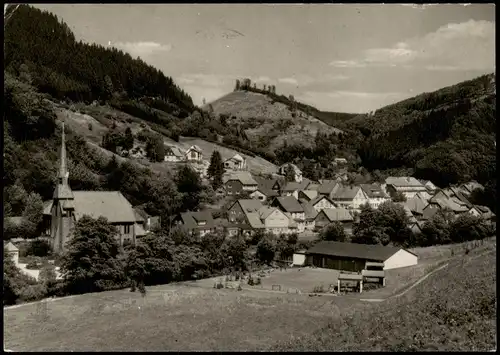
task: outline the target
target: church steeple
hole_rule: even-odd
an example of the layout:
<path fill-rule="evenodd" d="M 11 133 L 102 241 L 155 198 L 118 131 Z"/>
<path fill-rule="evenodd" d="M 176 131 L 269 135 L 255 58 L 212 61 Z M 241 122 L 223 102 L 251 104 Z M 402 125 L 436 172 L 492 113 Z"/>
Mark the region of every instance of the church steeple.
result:
<path fill-rule="evenodd" d="M 65 144 L 65 140 L 64 121 L 62 124 L 62 138 L 60 156 L 60 166 L 57 181 L 58 179 L 56 188 L 54 192 L 54 199 L 73 199 L 73 194 L 69 185 L 69 172 L 67 166 L 66 148 Z"/>

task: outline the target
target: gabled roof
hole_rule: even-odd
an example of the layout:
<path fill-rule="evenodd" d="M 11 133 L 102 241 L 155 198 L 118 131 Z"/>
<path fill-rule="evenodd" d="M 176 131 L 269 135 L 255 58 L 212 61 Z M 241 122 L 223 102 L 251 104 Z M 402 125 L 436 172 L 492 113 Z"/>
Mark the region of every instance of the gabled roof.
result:
<path fill-rule="evenodd" d="M 321 185 L 322 184 L 312 182 L 310 183 L 308 184 L 310 185 L 307 185 L 306 189 L 310 191 L 318 191 L 318 190 Z"/>
<path fill-rule="evenodd" d="M 405 213 L 408 218 L 410 223 L 413 223 L 417 221 L 417 220 L 408 206 L 404 205 L 404 203 L 402 202 L 398 202 L 399 205 L 402 206 L 405 211 Z"/>
<path fill-rule="evenodd" d="M 386 184 L 395 186 L 400 187 L 423 187 L 422 183 L 413 177 L 387 177 L 385 181 Z"/>
<path fill-rule="evenodd" d="M 4 247 L 7 251 L 12 252 L 19 251 L 19 250 L 12 242 L 8 242 Z"/>
<path fill-rule="evenodd" d="M 79 219 L 85 215 L 87 215 L 93 218 L 97 218 L 101 216 L 107 218 L 108 222 L 113 223 L 124 222 L 135 223 L 136 217 L 131 204 L 119 191 L 73 191 L 74 197 L 75 215 L 76 219 Z"/>
<path fill-rule="evenodd" d="M 313 254 L 328 255 L 340 257 L 358 258 L 361 259 L 384 262 L 397 252 L 403 248 L 378 245 L 373 245 L 350 243 L 346 243 L 326 241 L 323 241 L 318 243 L 308 250 L 305 254 Z"/>
<path fill-rule="evenodd" d="M 305 214 L 305 218 L 308 220 L 314 219 L 316 217 L 318 213 L 310 203 L 306 202 L 301 202 L 301 206 L 303 207 Z"/>
<path fill-rule="evenodd" d="M 411 212 L 421 214 L 419 215 L 423 214 L 423 209 L 429 204 L 417 197 L 412 198 L 406 200 L 408 201 L 403 202 L 402 205 L 408 208 Z"/>
<path fill-rule="evenodd" d="M 318 194 L 318 192 L 313 190 L 301 190 L 298 195 L 303 194 L 308 200 L 312 200 L 316 198 Z"/>
<path fill-rule="evenodd" d="M 200 147 L 196 145 L 192 145 L 191 147 L 187 149 L 186 154 L 190 151 L 192 150 L 196 150 L 197 152 L 202 153 L 202 151 Z"/>
<path fill-rule="evenodd" d="M 333 205 L 336 206 L 336 204 L 328 197 L 324 195 L 319 195 L 309 202 L 310 205 L 314 207 L 317 203 L 324 199 L 325 199 Z"/>
<path fill-rule="evenodd" d="M 143 223 L 147 220 L 147 216 L 145 212 L 140 209 L 136 208 L 133 208 L 136 219 L 136 222 Z"/>
<path fill-rule="evenodd" d="M 270 215 L 277 210 L 279 209 L 267 206 L 263 206 L 262 208 L 258 210 L 258 213 L 261 220 L 265 220 Z"/>
<path fill-rule="evenodd" d="M 260 192 L 264 195 L 269 198 L 270 197 L 275 197 L 279 195 L 277 191 L 270 189 L 269 189 L 265 187 L 258 187 L 255 191 L 251 192 L 259 191 Z"/>
<path fill-rule="evenodd" d="M 388 198 L 388 195 L 383 191 L 382 187 L 378 184 L 361 184 L 360 186 L 365 193 L 369 198 Z"/>
<path fill-rule="evenodd" d="M 183 155 L 179 148 L 175 146 L 166 146 L 166 151 L 170 151 L 172 154 L 173 155 L 178 157 L 182 157 Z"/>
<path fill-rule="evenodd" d="M 283 191 L 287 192 L 291 192 L 299 190 L 305 190 L 310 181 L 304 178 L 302 182 L 289 182 L 284 186 Z"/>
<path fill-rule="evenodd" d="M 318 193 L 321 194 L 328 194 L 328 195 L 335 191 L 340 185 L 337 181 L 331 180 L 323 180 L 321 184 L 318 188 Z"/>
<path fill-rule="evenodd" d="M 469 209 L 467 206 L 459 204 L 459 203 L 451 198 L 446 199 L 442 198 L 436 198 L 438 199 L 434 199 L 431 203 L 438 205 L 441 209 L 449 209 L 455 213 L 464 212 L 468 211 Z"/>
<path fill-rule="evenodd" d="M 422 215 L 422 219 L 424 220 L 428 220 L 434 216 L 439 210 L 435 208 L 425 208 L 423 211 Z"/>
<path fill-rule="evenodd" d="M 356 195 L 360 190 L 362 191 L 360 186 L 340 186 L 334 193 L 332 197 L 333 200 L 339 199 L 340 200 L 350 200 L 354 199 Z"/>
<path fill-rule="evenodd" d="M 263 207 L 263 204 L 259 201 L 255 199 L 239 199 L 234 203 L 238 203 L 245 214 L 248 213 L 256 212 L 261 208 Z"/>
<path fill-rule="evenodd" d="M 212 214 L 208 211 L 201 211 L 197 212 L 189 212 L 181 213 L 181 218 L 183 223 L 185 227 L 189 229 L 193 229 L 200 228 L 200 229 L 215 228 L 215 225 Z M 205 222 L 205 225 L 199 225 L 198 222 Z"/>
<path fill-rule="evenodd" d="M 283 197 L 278 197 L 274 200 L 276 205 L 277 204 L 282 207 L 282 208 L 285 212 L 294 213 L 300 213 L 304 212 L 304 210 L 302 206 L 297 199 L 296 199 L 292 196 L 287 196 Z"/>
<path fill-rule="evenodd" d="M 259 228 L 263 228 L 265 227 L 261 220 L 260 216 L 258 212 L 249 212 L 251 213 L 246 213 L 246 215 L 248 222 L 251 227 L 255 229 Z"/>
<path fill-rule="evenodd" d="M 240 171 L 232 173 L 226 178 L 225 184 L 226 182 L 236 180 L 241 182 L 244 185 L 250 185 L 254 186 L 258 184 L 252 176 L 249 171 Z"/>
<path fill-rule="evenodd" d="M 245 159 L 239 154 L 237 153 L 227 159 L 225 159 L 225 161 L 232 160 L 240 162 L 243 162 Z"/>
<path fill-rule="evenodd" d="M 330 222 L 338 221 L 339 222 L 344 222 L 353 221 L 353 217 L 352 216 L 347 209 L 343 208 L 335 208 L 331 209 L 323 209 L 320 213 L 319 211 L 318 215 L 322 213 L 325 215 Z"/>

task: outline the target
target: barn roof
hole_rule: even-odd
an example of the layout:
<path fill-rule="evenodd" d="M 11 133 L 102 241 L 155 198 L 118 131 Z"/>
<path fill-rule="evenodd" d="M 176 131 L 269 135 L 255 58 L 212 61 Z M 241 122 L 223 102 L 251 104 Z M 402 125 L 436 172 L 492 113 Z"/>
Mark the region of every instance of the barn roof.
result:
<path fill-rule="evenodd" d="M 75 211 L 75 215 L 78 219 L 86 215 L 87 215 L 93 218 L 104 217 L 111 223 L 124 222 L 136 223 L 136 217 L 131 204 L 119 191 L 73 191 Z"/>
<path fill-rule="evenodd" d="M 372 245 L 352 243 L 347 243 L 327 241 L 323 241 L 318 243 L 305 253 L 310 254 L 328 255 L 332 256 L 354 258 L 363 259 L 373 261 L 379 261 L 384 262 L 397 252 L 403 248 L 378 245 Z"/>

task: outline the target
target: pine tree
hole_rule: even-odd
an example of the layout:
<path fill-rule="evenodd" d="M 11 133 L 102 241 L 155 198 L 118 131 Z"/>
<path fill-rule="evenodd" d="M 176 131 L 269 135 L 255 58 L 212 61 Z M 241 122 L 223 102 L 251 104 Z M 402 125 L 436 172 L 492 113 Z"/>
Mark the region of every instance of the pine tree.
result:
<path fill-rule="evenodd" d="M 207 171 L 207 175 L 209 176 L 212 181 L 212 186 L 214 190 L 216 190 L 223 185 L 222 179 L 224 172 L 224 166 L 221 155 L 218 151 L 214 151 L 211 156 L 210 165 Z"/>
<path fill-rule="evenodd" d="M 131 127 L 127 127 L 127 128 L 125 131 L 125 133 L 124 138 L 122 143 L 123 145 L 123 149 L 129 150 L 133 148 L 134 144 L 134 137 L 130 128 Z"/>
<path fill-rule="evenodd" d="M 295 181 L 295 172 L 293 166 L 289 164 L 289 165 L 286 166 L 285 171 L 285 178 L 287 182 L 291 182 Z"/>

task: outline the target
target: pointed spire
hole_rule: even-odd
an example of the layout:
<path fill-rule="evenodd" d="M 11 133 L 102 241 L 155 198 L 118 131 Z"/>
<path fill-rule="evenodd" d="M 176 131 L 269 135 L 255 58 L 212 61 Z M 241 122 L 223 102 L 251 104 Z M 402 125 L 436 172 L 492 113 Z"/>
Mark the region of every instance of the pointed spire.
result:
<path fill-rule="evenodd" d="M 60 169 L 58 177 L 63 184 L 67 184 L 68 182 L 68 170 L 67 168 L 66 153 L 65 138 L 64 121 L 62 124 L 62 139 L 61 143 L 60 162 Z"/>

